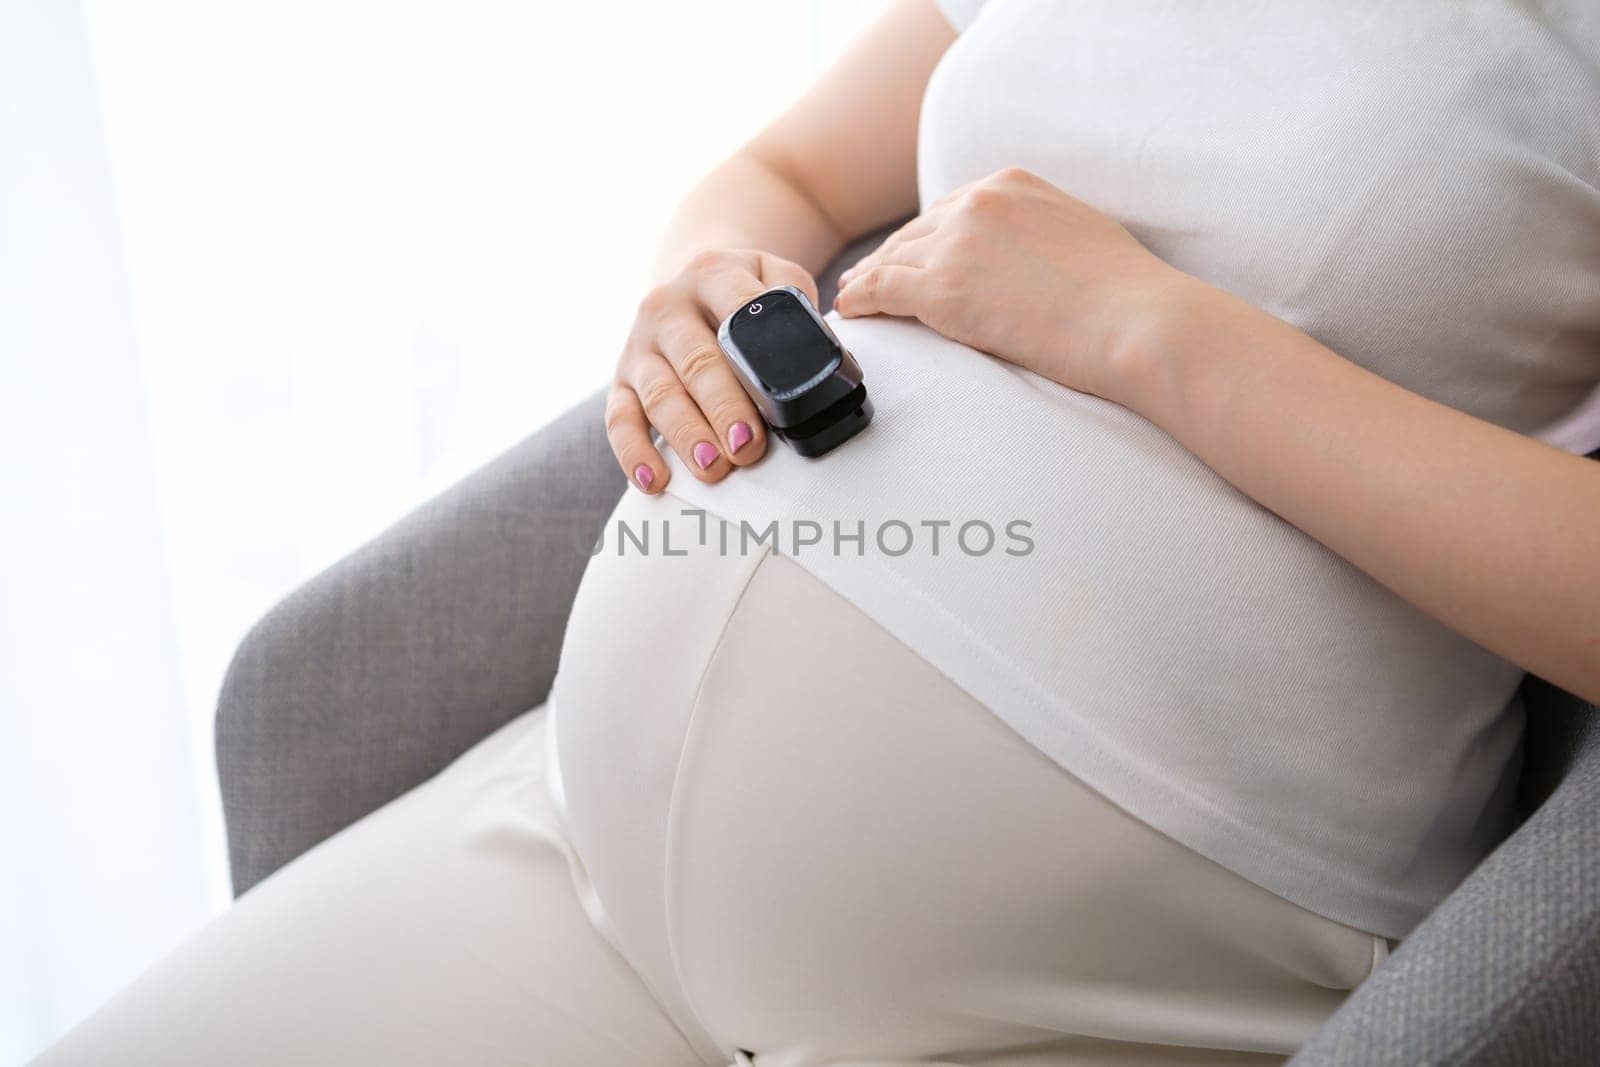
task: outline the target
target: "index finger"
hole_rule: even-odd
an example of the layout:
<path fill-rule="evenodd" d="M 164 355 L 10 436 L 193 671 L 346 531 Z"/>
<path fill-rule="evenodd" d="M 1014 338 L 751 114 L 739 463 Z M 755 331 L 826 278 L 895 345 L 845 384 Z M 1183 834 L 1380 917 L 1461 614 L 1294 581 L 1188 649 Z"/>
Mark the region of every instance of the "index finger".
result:
<path fill-rule="evenodd" d="M 715 330 L 722 321 L 743 305 L 770 288 L 757 273 L 759 260 L 753 259 L 747 263 L 742 260 L 729 260 L 715 268 L 700 272 L 696 277 L 696 295 L 703 308 L 712 316 L 711 327 Z"/>
<path fill-rule="evenodd" d="M 764 252 L 759 254 L 759 271 L 764 284 L 769 289 L 789 284 L 805 293 L 814 307 L 820 308 L 820 300 L 815 280 L 806 269 L 785 259 Z"/>

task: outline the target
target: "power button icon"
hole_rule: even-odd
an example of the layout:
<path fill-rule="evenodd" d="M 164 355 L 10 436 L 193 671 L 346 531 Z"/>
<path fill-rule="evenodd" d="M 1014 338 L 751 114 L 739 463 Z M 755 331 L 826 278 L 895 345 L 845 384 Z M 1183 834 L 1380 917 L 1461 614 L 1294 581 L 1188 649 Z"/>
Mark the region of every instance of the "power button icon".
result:
<path fill-rule="evenodd" d="M 762 313 L 763 306 L 760 302 L 756 302 L 749 305 L 748 312 L 753 315 Z"/>

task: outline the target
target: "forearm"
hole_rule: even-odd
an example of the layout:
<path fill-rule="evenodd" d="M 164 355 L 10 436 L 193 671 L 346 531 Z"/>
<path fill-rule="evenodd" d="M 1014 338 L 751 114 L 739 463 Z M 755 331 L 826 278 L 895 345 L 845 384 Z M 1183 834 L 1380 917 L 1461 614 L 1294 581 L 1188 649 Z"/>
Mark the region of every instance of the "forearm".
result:
<path fill-rule="evenodd" d="M 713 249 L 750 248 L 772 253 L 799 264 L 815 274 L 822 270 L 848 239 L 799 186 L 747 149 L 739 151 L 700 180 L 683 200 L 672 219 L 655 261 L 654 276 L 659 280 L 672 276 L 697 253 Z"/>
<path fill-rule="evenodd" d="M 1565 453 L 1414 394 L 1346 360 L 1294 328 L 1228 295 L 1185 280 L 1174 289 L 1168 311 L 1153 317 L 1121 357 L 1127 392 L 1118 398 L 1162 427 L 1240 490 L 1336 552 L 1420 609 L 1502 656 L 1592 701 L 1600 700 L 1600 464 Z"/>
<path fill-rule="evenodd" d="M 657 280 L 668 277 L 700 251 L 752 247 L 796 263 L 816 275 L 851 240 L 905 217 L 917 208 L 917 126 L 924 90 L 933 69 L 956 35 L 933 0 L 893 0 L 857 41 L 785 114 L 696 185 L 677 210 L 655 261 Z"/>

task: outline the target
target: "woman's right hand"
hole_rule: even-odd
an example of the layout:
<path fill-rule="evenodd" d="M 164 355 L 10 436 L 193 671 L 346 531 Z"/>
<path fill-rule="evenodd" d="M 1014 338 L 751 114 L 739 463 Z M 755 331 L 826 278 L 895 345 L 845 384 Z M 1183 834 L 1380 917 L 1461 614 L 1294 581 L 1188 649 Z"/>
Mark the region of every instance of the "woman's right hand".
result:
<path fill-rule="evenodd" d="M 764 423 L 726 361 L 716 338 L 721 321 L 751 298 L 778 286 L 793 285 L 818 301 L 816 284 L 805 268 L 767 253 L 749 249 L 700 252 L 674 277 L 652 289 L 641 302 L 609 392 L 605 418 L 609 442 L 628 479 L 648 494 L 664 490 L 671 475 L 650 434 L 652 425 L 697 479 L 709 483 L 721 480 L 735 467 L 749 465 L 764 455 L 766 440 Z"/>

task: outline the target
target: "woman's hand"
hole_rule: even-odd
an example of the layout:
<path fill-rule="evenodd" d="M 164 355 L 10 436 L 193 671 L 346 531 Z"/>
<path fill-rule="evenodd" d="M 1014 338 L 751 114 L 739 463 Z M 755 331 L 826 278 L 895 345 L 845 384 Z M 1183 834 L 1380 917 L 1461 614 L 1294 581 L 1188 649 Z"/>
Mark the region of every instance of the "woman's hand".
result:
<path fill-rule="evenodd" d="M 961 188 L 913 219 L 842 276 L 835 309 L 846 318 L 880 313 L 916 318 L 942 334 L 1077 389 L 1121 402 L 1122 353 L 1135 333 L 1170 292 L 1194 280 L 1160 261 L 1116 222 L 1031 173 L 1013 167 Z"/>
<path fill-rule="evenodd" d="M 848 274 L 835 307 L 844 315 L 883 313 L 916 317 L 939 332 L 1071 386 L 1126 405 L 1159 426 L 1235 487 L 1423 611 L 1491 651 L 1591 701 L 1600 700 L 1600 565 L 1593 550 L 1593 518 L 1600 513 L 1600 466 L 1406 390 L 1334 352 L 1287 322 L 1160 262 L 1120 226 L 1029 173 L 1005 171 L 958 191 L 906 226 Z"/>
<path fill-rule="evenodd" d="M 750 250 L 701 252 L 671 279 L 651 290 L 640 303 L 635 322 L 617 366 L 606 409 L 607 437 L 624 472 L 640 489 L 653 494 L 664 489 L 671 475 L 649 432 L 653 425 L 696 477 L 705 482 L 718 482 L 735 466 L 749 465 L 765 454 L 764 424 L 720 351 L 715 331 L 722 320 L 747 300 L 779 285 L 794 285 L 817 302 L 816 284 L 805 268 L 767 253 Z"/>

